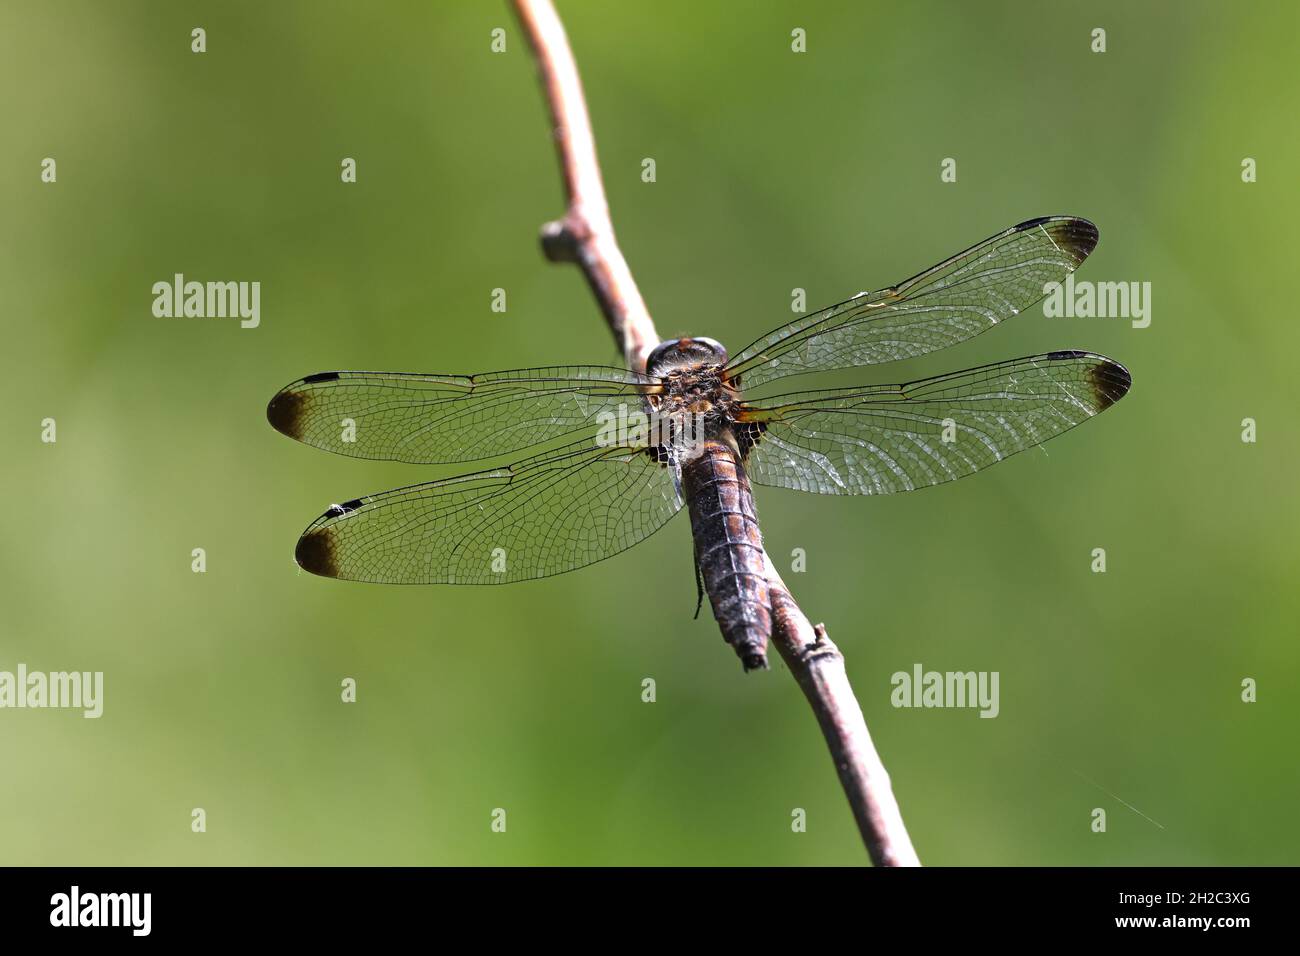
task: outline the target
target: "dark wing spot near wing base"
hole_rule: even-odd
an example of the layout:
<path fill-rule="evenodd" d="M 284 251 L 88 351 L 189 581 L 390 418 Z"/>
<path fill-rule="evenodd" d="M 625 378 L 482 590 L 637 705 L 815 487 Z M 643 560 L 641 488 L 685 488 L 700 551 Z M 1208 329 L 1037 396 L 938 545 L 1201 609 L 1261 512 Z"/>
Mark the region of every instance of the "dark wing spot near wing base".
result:
<path fill-rule="evenodd" d="M 267 407 L 267 419 L 274 428 L 281 433 L 296 440 L 302 440 L 302 429 L 305 418 L 304 412 L 306 401 L 305 396 L 300 392 L 285 390 L 274 396 Z"/>
<path fill-rule="evenodd" d="M 311 573 L 326 577 L 337 577 L 337 568 L 335 559 L 333 539 L 328 528 L 320 527 L 308 531 L 299 539 L 295 551 L 295 559 L 299 566 Z"/>
<path fill-rule="evenodd" d="M 666 468 L 671 463 L 672 459 L 671 452 L 667 447 L 656 445 L 650 445 L 642 450 L 662 468 Z"/>
<path fill-rule="evenodd" d="M 765 422 L 754 421 L 737 423 L 734 427 L 738 448 L 742 461 L 747 460 L 750 453 L 760 442 L 768 426 Z"/>
<path fill-rule="evenodd" d="M 1108 360 L 1095 366 L 1088 371 L 1087 377 L 1100 411 L 1109 407 L 1126 395 L 1132 385 L 1132 376 L 1122 364 Z"/>

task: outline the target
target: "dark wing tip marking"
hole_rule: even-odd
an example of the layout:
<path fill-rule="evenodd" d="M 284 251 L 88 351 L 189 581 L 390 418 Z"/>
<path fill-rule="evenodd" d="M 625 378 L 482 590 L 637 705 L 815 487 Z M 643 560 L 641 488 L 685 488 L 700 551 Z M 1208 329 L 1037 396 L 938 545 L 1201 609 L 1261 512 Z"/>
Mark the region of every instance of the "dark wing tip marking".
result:
<path fill-rule="evenodd" d="M 1086 378 L 1098 407 L 1098 411 L 1103 411 L 1123 398 L 1131 388 L 1132 380 L 1130 372 L 1121 364 L 1111 359 L 1081 350 L 1058 350 L 1046 354 L 1047 361 L 1068 361 L 1089 358 L 1098 360 L 1086 372 Z"/>
<path fill-rule="evenodd" d="M 1014 227 L 1014 231 L 1018 232 L 1041 226 L 1045 228 L 1055 243 L 1081 263 L 1095 248 L 1099 239 L 1099 231 L 1096 225 L 1089 220 L 1077 217 L 1061 217 L 1041 217 L 1025 221 Z"/>
<path fill-rule="evenodd" d="M 295 560 L 299 566 L 310 573 L 326 577 L 337 577 L 337 567 L 335 558 L 333 538 L 328 527 L 318 527 L 308 531 L 301 536 L 295 548 Z"/>
<path fill-rule="evenodd" d="M 1107 359 L 1088 370 L 1087 377 L 1100 410 L 1104 410 L 1117 402 L 1127 394 L 1132 384 L 1132 378 L 1127 368 L 1116 362 Z"/>
<path fill-rule="evenodd" d="M 284 388 L 272 398 L 267 408 L 267 418 L 271 425 L 278 431 L 295 440 L 302 440 L 308 400 L 307 392 L 302 391 L 301 386 L 340 380 L 340 372 L 324 372 L 310 375 Z"/>
<path fill-rule="evenodd" d="M 363 499 L 358 498 L 339 504 L 333 504 L 300 538 L 295 549 L 295 559 L 299 566 L 311 573 L 322 576 L 335 578 L 339 576 L 335 537 L 332 526 L 326 522 L 354 512 L 362 507 Z"/>
<path fill-rule="evenodd" d="M 276 394 L 268 404 L 266 412 L 269 423 L 279 432 L 296 440 L 301 440 L 306 400 L 302 392 L 294 391 L 292 385 Z"/>
<path fill-rule="evenodd" d="M 1055 240 L 1073 256 L 1081 262 L 1094 251 L 1099 240 L 1099 230 L 1093 223 L 1085 219 L 1073 219 L 1061 224 L 1061 229 L 1056 231 Z"/>

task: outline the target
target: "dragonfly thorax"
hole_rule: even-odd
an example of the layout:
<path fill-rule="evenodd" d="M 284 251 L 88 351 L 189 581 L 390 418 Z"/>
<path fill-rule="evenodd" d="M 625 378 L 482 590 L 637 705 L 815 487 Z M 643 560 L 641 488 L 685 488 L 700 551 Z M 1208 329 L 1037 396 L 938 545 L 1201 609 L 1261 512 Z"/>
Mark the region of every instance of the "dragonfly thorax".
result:
<path fill-rule="evenodd" d="M 679 461 L 690 460 L 697 456 L 707 440 L 720 438 L 729 430 L 738 398 L 727 380 L 724 368 L 718 363 L 673 366 L 658 376 L 661 389 L 650 397 L 654 426 L 652 442 L 671 448 L 670 458 Z"/>
<path fill-rule="evenodd" d="M 714 437 L 725 416 L 731 412 L 736 396 L 725 372 L 727 350 L 715 340 L 705 337 L 687 338 L 664 341 L 653 350 L 647 361 L 647 374 L 658 379 L 661 387 L 651 398 L 652 407 L 659 416 L 677 424 L 677 432 L 684 432 L 688 420 L 694 424 L 693 432 L 699 438 Z"/>

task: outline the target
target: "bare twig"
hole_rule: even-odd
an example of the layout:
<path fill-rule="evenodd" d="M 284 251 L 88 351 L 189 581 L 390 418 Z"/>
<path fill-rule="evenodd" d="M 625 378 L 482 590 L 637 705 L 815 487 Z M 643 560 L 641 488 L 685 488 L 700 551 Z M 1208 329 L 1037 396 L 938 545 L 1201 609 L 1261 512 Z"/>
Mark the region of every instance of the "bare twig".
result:
<path fill-rule="evenodd" d="M 875 749 L 863 715 L 849 682 L 842 653 L 828 637 L 824 624 L 812 626 L 795 601 L 768 556 L 764 555 L 773 615 L 773 642 L 805 694 L 817 718 L 870 857 L 876 866 L 920 866 L 919 860 L 908 835 L 891 788 L 889 776 Z"/>
<path fill-rule="evenodd" d="M 516 11 L 534 52 L 551 114 L 553 132 L 566 186 L 569 207 L 563 219 L 545 224 L 542 230 L 542 245 L 547 258 L 556 262 L 578 262 L 631 369 L 643 372 L 647 356 L 659 341 L 646 306 L 616 240 L 596 154 L 593 135 L 580 78 L 561 22 L 552 3 L 515 0 Z"/>
<path fill-rule="evenodd" d="M 643 372 L 647 355 L 659 341 L 651 318 L 615 238 L 596 154 L 592 130 L 577 69 L 561 22 L 550 0 L 512 0 L 534 52 L 549 107 L 568 199 L 566 216 L 542 227 L 542 245 L 548 260 L 579 264 L 631 369 Z M 843 657 L 820 624 L 814 629 L 791 595 L 766 553 L 764 559 L 771 597 L 774 642 L 807 697 L 821 727 L 871 859 L 880 866 L 919 865 L 890 786 L 890 779 L 874 748 L 859 705 L 848 681 Z"/>

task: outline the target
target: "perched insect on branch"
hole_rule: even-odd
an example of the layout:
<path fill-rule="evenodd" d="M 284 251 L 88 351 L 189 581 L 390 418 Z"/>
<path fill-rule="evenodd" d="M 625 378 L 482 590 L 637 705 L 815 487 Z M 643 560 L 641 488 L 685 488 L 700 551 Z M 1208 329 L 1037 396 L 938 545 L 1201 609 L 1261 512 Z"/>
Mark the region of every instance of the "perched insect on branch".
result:
<path fill-rule="evenodd" d="M 961 343 L 1034 305 L 1050 284 L 1073 272 L 1096 245 L 1098 230 L 1083 218 L 1053 217 L 1023 222 L 907 280 L 796 320 L 760 338 L 733 357 L 713 338 L 687 337 L 663 342 L 648 355 L 645 373 L 601 366 L 556 366 L 467 376 L 407 373 L 331 372 L 310 375 L 283 388 L 269 403 L 267 417 L 277 430 L 307 444 L 355 457 L 435 464 L 476 461 L 532 452 L 505 465 L 347 501 L 332 507 L 305 529 L 295 555 L 302 568 L 325 577 L 393 584 L 496 584 L 561 574 L 610 557 L 649 537 L 686 505 L 691 518 L 696 567 L 724 637 L 748 670 L 765 667 L 771 604 L 751 482 L 825 495 L 874 495 L 916 490 L 963 477 L 1061 434 L 1116 403 L 1130 388 L 1129 372 L 1110 358 L 1082 350 L 1055 351 L 897 384 L 762 394 L 767 386 L 789 377 L 909 359 Z M 611 440 L 602 423 L 630 412 L 662 424 Z M 350 441 L 340 437 L 339 422 L 355 422 Z M 503 569 L 492 560 L 499 549 L 509 557 Z"/>

